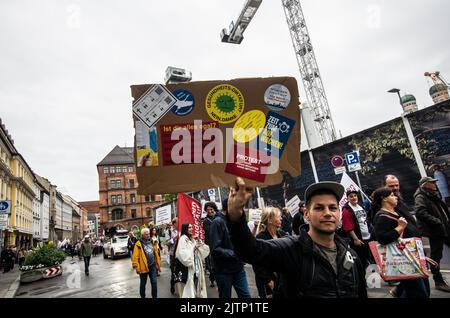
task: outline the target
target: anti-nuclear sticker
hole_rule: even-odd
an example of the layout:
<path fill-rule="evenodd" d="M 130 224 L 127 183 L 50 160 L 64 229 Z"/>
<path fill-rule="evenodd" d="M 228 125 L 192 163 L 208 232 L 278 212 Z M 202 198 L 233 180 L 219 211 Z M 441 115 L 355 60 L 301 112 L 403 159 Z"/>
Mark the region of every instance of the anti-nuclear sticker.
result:
<path fill-rule="evenodd" d="M 269 110 L 267 116 L 265 128 L 262 132 L 259 138 L 258 142 L 259 150 L 264 151 L 269 155 L 274 155 L 280 159 L 287 143 L 291 133 L 295 125 L 295 121 L 286 117 L 280 115 Z"/>
<path fill-rule="evenodd" d="M 270 157 L 259 151 L 253 150 L 255 149 L 250 149 L 246 146 L 235 144 L 232 151 L 229 155 L 229 159 L 226 165 L 225 172 L 228 173 L 245 178 L 257 181 L 258 182 L 264 182 L 266 175 L 263 170 L 263 167 L 267 168 L 270 164 Z"/>
<path fill-rule="evenodd" d="M 195 104 L 194 96 L 189 91 L 182 89 L 177 89 L 172 93 L 177 99 L 177 100 L 171 110 L 175 115 L 183 116 L 188 114 L 191 113 L 194 108 Z"/>
<path fill-rule="evenodd" d="M 289 104 L 291 99 L 291 95 L 287 87 L 283 85 L 279 84 L 274 84 L 266 89 L 264 96 L 264 100 L 266 104 L 271 110 L 276 111 L 281 111 L 287 108 Z"/>
<path fill-rule="evenodd" d="M 242 115 L 237 121 L 234 126 L 233 131 L 233 137 L 235 141 L 241 143 L 245 143 L 250 141 L 257 137 L 264 127 L 265 126 L 266 118 L 264 112 L 257 110 L 252 110 Z"/>
<path fill-rule="evenodd" d="M 150 128 L 152 128 L 172 107 L 176 103 L 177 99 L 172 94 L 165 86 L 157 84 L 150 87 L 132 106 L 134 114 L 143 122 Z"/>
<path fill-rule="evenodd" d="M 136 137 L 136 149 L 137 167 L 158 166 L 158 147 L 156 131 L 155 127 L 149 129 L 142 121 L 137 120 L 135 123 Z"/>
<path fill-rule="evenodd" d="M 240 117 L 244 110 L 245 101 L 243 96 L 241 92 L 235 87 L 231 85 L 227 84 L 222 84 L 215 87 L 207 94 L 206 101 L 206 108 L 207 112 L 211 119 L 220 123 L 227 124 L 236 121 Z"/>

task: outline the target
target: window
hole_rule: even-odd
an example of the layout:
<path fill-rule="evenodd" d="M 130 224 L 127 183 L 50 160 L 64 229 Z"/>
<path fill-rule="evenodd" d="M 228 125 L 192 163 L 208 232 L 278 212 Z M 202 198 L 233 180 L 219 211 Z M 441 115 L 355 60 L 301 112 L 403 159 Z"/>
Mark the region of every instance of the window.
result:
<path fill-rule="evenodd" d="M 136 209 L 131 209 L 131 216 L 133 219 L 136 218 Z"/>
<path fill-rule="evenodd" d="M 110 167 L 109 171 L 110 169 L 110 173 L 115 173 L 115 167 Z"/>
<path fill-rule="evenodd" d="M 116 173 L 121 173 L 122 171 L 122 167 L 118 166 L 116 168 Z"/>
<path fill-rule="evenodd" d="M 122 195 L 117 195 L 117 203 L 120 204 L 122 203 Z"/>
<path fill-rule="evenodd" d="M 122 187 L 121 180 L 111 180 L 111 188 L 120 188 Z"/>
<path fill-rule="evenodd" d="M 150 196 L 145 196 L 145 202 L 149 202 L 150 200 Z"/>
<path fill-rule="evenodd" d="M 133 167 L 129 166 L 131 167 L 128 167 L 128 172 L 133 172 Z"/>
<path fill-rule="evenodd" d="M 118 204 L 117 203 L 117 196 L 116 195 L 112 195 L 111 197 L 111 201 L 112 205 Z"/>
<path fill-rule="evenodd" d="M 134 179 L 130 179 L 129 182 L 129 186 L 130 188 L 134 188 L 135 187 L 134 183 Z"/>
<path fill-rule="evenodd" d="M 132 203 L 136 203 L 136 195 L 134 194 L 130 194 L 130 202 Z"/>
<path fill-rule="evenodd" d="M 123 210 L 121 209 L 116 209 L 111 212 L 111 219 L 114 220 L 119 220 L 123 218 Z"/>
<path fill-rule="evenodd" d="M 108 167 L 104 167 L 104 169 L 103 169 L 105 174 L 108 174 L 109 172 L 109 168 Z"/>

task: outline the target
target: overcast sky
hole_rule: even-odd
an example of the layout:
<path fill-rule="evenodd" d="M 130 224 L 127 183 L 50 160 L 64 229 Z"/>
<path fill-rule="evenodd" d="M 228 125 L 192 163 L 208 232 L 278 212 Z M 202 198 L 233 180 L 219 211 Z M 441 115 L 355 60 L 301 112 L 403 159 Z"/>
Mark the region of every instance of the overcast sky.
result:
<path fill-rule="evenodd" d="M 61 190 L 79 201 L 98 200 L 98 178 L 96 166 L 115 145 L 132 146 L 134 134 L 131 112 L 130 84 L 162 83 L 166 67 L 170 65 L 185 68 L 193 72 L 193 80 L 225 80 L 242 77 L 295 76 L 303 90 L 281 0 L 265 0 L 245 33 L 241 46 L 220 43 L 219 32 L 238 16 L 245 0 L 127 0 L 85 0 L 81 1 L 47 0 L 0 1 L 0 116 L 15 141 L 15 146 L 35 172 L 47 178 Z M 346 136 L 399 116 L 402 111 L 396 96 L 385 92 L 394 87 L 415 95 L 421 108 L 431 105 L 432 101 L 428 94 L 429 84 L 423 73 L 438 70 L 450 80 L 450 44 L 448 40 L 450 4 L 448 0 L 394 0 L 303 0 L 302 5 L 332 113 L 336 129 Z M 305 101 L 302 92 L 299 101 Z"/>

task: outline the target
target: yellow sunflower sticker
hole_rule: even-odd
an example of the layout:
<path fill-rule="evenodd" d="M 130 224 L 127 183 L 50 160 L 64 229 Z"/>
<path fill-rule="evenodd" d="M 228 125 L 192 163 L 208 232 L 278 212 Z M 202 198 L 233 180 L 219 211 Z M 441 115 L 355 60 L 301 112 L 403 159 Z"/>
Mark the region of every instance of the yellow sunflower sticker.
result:
<path fill-rule="evenodd" d="M 240 117 L 244 110 L 245 101 L 243 96 L 241 92 L 235 87 L 231 85 L 227 84 L 222 84 L 216 86 L 210 90 L 206 98 L 206 108 L 207 112 L 211 119 L 220 123 L 225 124 L 230 123 L 236 121 Z"/>

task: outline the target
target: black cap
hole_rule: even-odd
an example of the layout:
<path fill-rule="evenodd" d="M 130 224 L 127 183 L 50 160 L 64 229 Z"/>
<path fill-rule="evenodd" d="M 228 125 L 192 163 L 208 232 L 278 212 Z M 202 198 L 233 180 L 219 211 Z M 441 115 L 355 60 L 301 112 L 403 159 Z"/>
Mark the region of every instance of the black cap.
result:
<path fill-rule="evenodd" d="M 438 180 L 430 177 L 424 177 L 422 178 L 421 178 L 419 182 L 419 186 L 421 186 L 428 182 L 435 182 Z"/>
<path fill-rule="evenodd" d="M 314 192 L 321 190 L 328 190 L 332 192 L 335 196 L 336 197 L 338 202 L 340 201 L 344 194 L 345 190 L 344 185 L 343 187 L 340 183 L 328 181 L 323 181 L 325 182 L 321 182 L 315 183 L 311 185 L 306 189 L 305 194 L 305 202 L 308 202 Z"/>
<path fill-rule="evenodd" d="M 351 190 L 346 191 L 346 196 L 348 196 L 353 193 L 359 194 L 359 191 L 353 189 L 349 189 Z"/>

